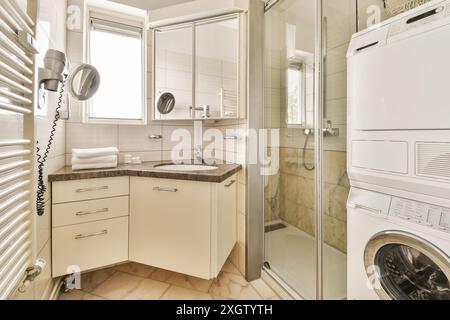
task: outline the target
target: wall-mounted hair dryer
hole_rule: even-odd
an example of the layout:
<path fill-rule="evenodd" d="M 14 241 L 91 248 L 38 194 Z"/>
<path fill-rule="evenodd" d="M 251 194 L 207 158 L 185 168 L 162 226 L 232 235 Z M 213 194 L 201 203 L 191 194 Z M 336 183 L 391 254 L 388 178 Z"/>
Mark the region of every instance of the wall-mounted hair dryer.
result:
<path fill-rule="evenodd" d="M 74 70 L 70 76 L 68 70 L 68 62 L 65 53 L 55 50 L 48 50 L 44 58 L 44 68 L 39 68 L 39 89 L 55 92 L 59 90 L 59 94 L 54 119 L 52 123 L 49 139 L 43 154 L 40 153 L 41 149 L 38 142 L 36 159 L 38 164 L 38 175 L 37 198 L 36 208 L 39 216 L 42 216 L 45 212 L 45 193 L 46 189 L 44 181 L 44 167 L 45 163 L 48 158 L 55 135 L 58 121 L 61 117 L 60 113 L 63 105 L 66 80 L 69 77 L 68 83 L 70 92 L 74 99 L 81 101 L 85 101 L 91 98 L 98 91 L 100 84 L 100 75 L 96 68 L 90 65 L 86 64 L 81 65 Z"/>
<path fill-rule="evenodd" d="M 43 85 L 45 90 L 54 92 L 58 91 L 59 84 L 64 81 L 64 72 L 68 64 L 67 59 L 65 53 L 56 50 L 48 50 L 44 58 L 44 68 L 39 68 L 39 89 Z"/>

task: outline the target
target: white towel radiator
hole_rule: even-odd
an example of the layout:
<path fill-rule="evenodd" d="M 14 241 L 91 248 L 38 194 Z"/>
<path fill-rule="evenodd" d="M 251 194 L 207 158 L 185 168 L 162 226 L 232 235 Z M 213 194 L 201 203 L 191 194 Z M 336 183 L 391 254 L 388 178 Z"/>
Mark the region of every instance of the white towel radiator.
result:
<path fill-rule="evenodd" d="M 0 115 L 18 115 L 15 119 L 23 122 L 23 135 L 18 139 L 6 139 L 4 131 L 0 127 L 0 300 L 10 298 L 36 270 L 32 267 L 34 257 L 33 232 L 33 207 L 32 202 L 33 196 L 32 170 L 34 158 L 32 151 L 34 147 L 33 100 L 34 92 L 33 88 L 34 80 L 33 64 L 35 51 L 33 48 L 35 23 L 31 17 L 21 9 L 15 0 L 0 0 Z M 32 7 L 36 1 L 28 1 Z M 29 12 L 37 9 L 28 8 Z"/>

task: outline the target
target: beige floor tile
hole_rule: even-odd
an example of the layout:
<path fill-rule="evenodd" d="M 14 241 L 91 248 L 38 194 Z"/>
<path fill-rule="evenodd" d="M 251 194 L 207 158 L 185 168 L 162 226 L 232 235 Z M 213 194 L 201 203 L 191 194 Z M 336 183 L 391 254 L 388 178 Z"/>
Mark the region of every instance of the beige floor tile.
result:
<path fill-rule="evenodd" d="M 263 299 L 267 300 L 272 298 L 276 296 L 276 294 L 262 279 L 258 279 L 256 280 L 251 282 L 251 284 L 253 287 Z"/>
<path fill-rule="evenodd" d="M 124 300 L 159 300 L 167 290 L 170 286 L 169 284 L 149 279 L 145 279 L 128 295 L 121 299 Z"/>
<path fill-rule="evenodd" d="M 86 292 L 91 292 L 97 288 L 100 285 L 114 275 L 115 271 L 115 270 L 108 268 L 110 269 L 104 269 L 84 274 L 82 274 L 81 279 L 81 289 Z"/>
<path fill-rule="evenodd" d="M 234 274 L 241 275 L 241 274 L 235 265 L 234 265 L 228 260 L 227 260 L 224 265 L 222 269 L 223 272 L 233 273 Z"/>
<path fill-rule="evenodd" d="M 177 273 L 173 273 L 166 281 L 166 282 L 176 286 L 203 292 L 207 293 L 212 284 L 213 280 L 207 280 Z"/>
<path fill-rule="evenodd" d="M 261 298 L 255 289 L 247 282 L 243 276 L 235 274 L 225 272 L 221 272 L 218 277 L 213 283 L 209 292 L 210 294 L 227 298 L 235 300 L 261 300 Z"/>
<path fill-rule="evenodd" d="M 91 294 L 80 290 L 74 290 L 67 293 L 61 293 L 58 299 L 59 300 L 105 300 L 104 298 L 97 296 Z"/>
<path fill-rule="evenodd" d="M 158 268 L 137 263 L 133 262 L 129 263 L 118 265 L 114 267 L 115 270 L 130 274 L 141 277 L 147 278 Z"/>
<path fill-rule="evenodd" d="M 177 273 L 170 271 L 162 269 L 157 268 L 150 276 L 149 278 L 153 280 L 164 282 L 168 282 L 166 281 L 175 274 Z"/>
<path fill-rule="evenodd" d="M 179 287 L 175 286 L 171 286 L 162 297 L 162 300 L 212 300 L 215 298 L 210 294 L 209 294 L 197 291 Z"/>
<path fill-rule="evenodd" d="M 96 289 L 93 294 L 112 300 L 125 300 L 156 299 L 160 298 L 169 286 L 168 284 L 150 280 L 117 271 L 109 280 L 105 282 Z"/>

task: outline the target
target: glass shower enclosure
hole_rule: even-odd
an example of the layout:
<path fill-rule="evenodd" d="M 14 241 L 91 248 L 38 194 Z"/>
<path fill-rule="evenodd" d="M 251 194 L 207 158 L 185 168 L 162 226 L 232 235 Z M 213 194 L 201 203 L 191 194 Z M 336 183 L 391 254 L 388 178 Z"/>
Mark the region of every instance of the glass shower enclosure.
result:
<path fill-rule="evenodd" d="M 346 299 L 346 203 L 350 187 L 346 171 L 346 102 L 347 98 L 346 69 L 346 54 L 351 35 L 356 31 L 357 13 L 356 0 L 280 0 L 267 2 L 265 17 L 265 84 L 264 127 L 269 130 L 280 130 L 280 145 L 267 152 L 279 152 L 280 162 L 278 173 L 264 177 L 265 257 L 264 270 L 296 297 L 306 299 Z"/>

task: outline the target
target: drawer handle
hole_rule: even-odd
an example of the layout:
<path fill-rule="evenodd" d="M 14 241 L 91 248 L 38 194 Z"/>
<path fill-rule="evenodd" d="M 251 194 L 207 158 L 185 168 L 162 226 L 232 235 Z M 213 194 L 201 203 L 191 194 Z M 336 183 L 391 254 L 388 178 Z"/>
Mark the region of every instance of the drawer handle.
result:
<path fill-rule="evenodd" d="M 383 211 L 378 209 L 376 209 L 366 206 L 359 204 L 355 203 L 357 204 L 349 204 L 349 207 L 353 209 L 359 209 L 369 211 L 376 214 L 381 215 L 383 214 Z"/>
<path fill-rule="evenodd" d="M 230 135 L 231 136 L 224 136 L 224 140 L 228 141 L 233 140 L 239 140 L 239 137 L 238 136 L 234 136 Z"/>
<path fill-rule="evenodd" d="M 174 188 L 168 188 L 154 187 L 153 189 L 154 191 L 169 192 L 175 193 L 178 192 L 178 189 Z"/>
<path fill-rule="evenodd" d="M 107 186 L 103 186 L 101 187 L 91 188 L 77 189 L 76 192 L 79 193 L 89 192 L 96 191 L 107 190 L 110 188 Z"/>
<path fill-rule="evenodd" d="M 107 208 L 103 208 L 103 209 L 92 211 L 81 211 L 76 213 L 76 216 L 81 216 L 90 215 L 94 214 L 105 213 L 109 212 L 109 209 Z"/>
<path fill-rule="evenodd" d="M 232 180 L 231 182 L 230 180 L 230 183 L 224 186 L 227 188 L 228 188 L 235 184 L 236 182 L 236 180 Z"/>
<path fill-rule="evenodd" d="M 80 234 L 75 236 L 75 239 L 78 240 L 88 238 L 100 236 L 108 234 L 108 230 L 103 230 L 101 231 L 96 233 L 86 234 Z"/>

